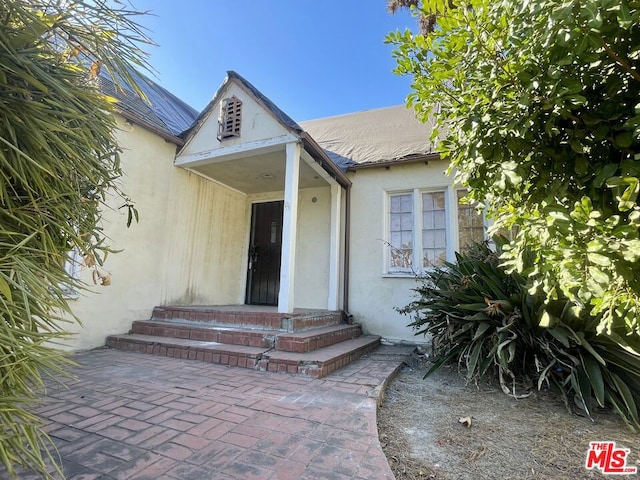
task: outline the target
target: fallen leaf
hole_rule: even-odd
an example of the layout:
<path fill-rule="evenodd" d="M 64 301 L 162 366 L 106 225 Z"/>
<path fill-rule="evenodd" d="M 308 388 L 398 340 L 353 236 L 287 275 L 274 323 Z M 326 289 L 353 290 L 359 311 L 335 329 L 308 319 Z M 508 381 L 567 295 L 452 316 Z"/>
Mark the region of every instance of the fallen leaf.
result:
<path fill-rule="evenodd" d="M 470 416 L 466 416 L 468 417 L 460 417 L 458 421 L 460 423 L 470 428 L 472 424 L 472 417 Z"/>

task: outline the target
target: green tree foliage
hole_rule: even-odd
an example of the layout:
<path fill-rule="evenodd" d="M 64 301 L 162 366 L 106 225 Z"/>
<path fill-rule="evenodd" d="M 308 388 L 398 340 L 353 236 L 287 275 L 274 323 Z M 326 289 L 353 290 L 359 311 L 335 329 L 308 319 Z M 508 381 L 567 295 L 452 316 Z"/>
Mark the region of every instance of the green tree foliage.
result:
<path fill-rule="evenodd" d="M 69 363 L 53 346 L 64 334 L 64 320 L 72 317 L 65 296 L 69 288 L 83 288 L 65 272 L 64 264 L 73 248 L 92 261 L 101 259 L 108 250 L 100 226 L 100 212 L 107 195 L 119 195 L 116 182 L 120 172 L 118 149 L 114 136 L 113 101 L 100 93 L 97 78 L 100 68 L 106 68 L 112 77 L 124 81 L 130 80 L 128 65 L 144 65 L 143 57 L 136 46 L 148 39 L 133 20 L 135 13 L 118 7 L 117 2 L 57 0 L 3 0 L 0 4 L 0 195 L 0 463 L 12 477 L 16 466 L 30 467 L 49 479 L 53 457 L 47 451 L 49 444 L 37 418 L 29 412 L 29 405 L 36 397 L 45 372 L 56 377 L 64 373 Z"/>
<path fill-rule="evenodd" d="M 469 186 L 471 198 L 487 204 L 496 228 L 517 232 L 502 258 L 507 266 L 530 280 L 530 293 L 543 293 L 548 304 L 564 296 L 597 319 L 597 332 L 626 347 L 631 354 L 640 355 L 640 140 L 640 2 L 636 0 L 535 0 L 471 1 L 425 0 L 412 7 L 418 16 L 433 18 L 432 27 L 417 35 L 408 31 L 389 34 L 388 41 L 396 46 L 397 73 L 414 76 L 409 102 L 423 121 L 437 109 L 441 137 L 440 152 L 450 160 L 458 182 Z M 531 266 L 525 267 L 524 254 L 529 250 L 536 253 Z M 542 320 L 551 327 L 558 319 L 549 314 Z"/>
<path fill-rule="evenodd" d="M 529 395 L 531 390 L 549 387 L 560 393 L 569 411 L 577 408 L 590 417 L 597 407 L 611 407 L 634 430 L 640 430 L 640 357 L 632 355 L 606 335 L 597 335 L 594 327 L 598 320 L 566 298 L 561 298 L 545 303 L 544 296 L 529 293 L 527 279 L 516 273 L 507 274 L 500 264 L 499 255 L 485 244 L 475 244 L 463 254 L 457 254 L 457 261 L 427 272 L 416 290 L 420 298 L 400 311 L 414 318 L 411 324 L 417 335 L 428 334 L 432 341 L 433 365 L 426 375 L 438 370 L 444 363 L 457 362 L 466 371 L 467 381 L 477 381 L 482 375 L 495 374 L 505 394 L 517 397 Z M 541 326 L 539 320 L 543 315 L 553 315 L 556 319 L 553 326 Z M 534 257 L 528 252 L 524 257 L 528 266 Z"/>

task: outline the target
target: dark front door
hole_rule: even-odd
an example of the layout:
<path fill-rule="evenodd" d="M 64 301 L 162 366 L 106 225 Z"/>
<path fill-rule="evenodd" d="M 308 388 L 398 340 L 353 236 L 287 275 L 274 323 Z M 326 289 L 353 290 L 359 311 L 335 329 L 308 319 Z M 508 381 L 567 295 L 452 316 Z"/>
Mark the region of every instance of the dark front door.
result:
<path fill-rule="evenodd" d="M 279 292 L 282 237 L 283 201 L 254 203 L 252 207 L 251 227 L 247 284 L 246 303 L 258 305 L 277 305 Z"/>

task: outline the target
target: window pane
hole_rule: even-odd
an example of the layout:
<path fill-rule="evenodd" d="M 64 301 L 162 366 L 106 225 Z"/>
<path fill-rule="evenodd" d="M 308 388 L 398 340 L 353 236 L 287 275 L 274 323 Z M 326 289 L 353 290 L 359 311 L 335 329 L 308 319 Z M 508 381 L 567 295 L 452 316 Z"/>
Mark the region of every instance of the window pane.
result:
<path fill-rule="evenodd" d="M 430 194 L 423 194 L 423 211 L 429 211 L 433 209 L 433 196 Z"/>
<path fill-rule="evenodd" d="M 423 229 L 423 248 L 432 248 L 434 245 L 434 234 L 433 230 L 429 230 Z"/>
<path fill-rule="evenodd" d="M 399 213 L 401 209 L 401 201 L 400 196 L 394 196 L 390 197 L 390 212 L 393 213 Z"/>
<path fill-rule="evenodd" d="M 443 229 L 437 229 L 439 230 L 434 230 L 434 247 L 439 248 L 445 248 L 446 246 L 446 237 L 445 230 Z"/>
<path fill-rule="evenodd" d="M 391 245 L 393 245 L 399 248 L 402 244 L 402 233 L 400 232 L 391 232 L 390 235 L 390 241 Z"/>
<path fill-rule="evenodd" d="M 458 215 L 459 237 L 459 251 L 464 252 L 470 244 L 484 241 L 485 237 L 484 220 L 483 215 L 476 210 L 476 204 L 462 203 L 461 199 L 467 195 L 467 190 L 459 190 L 456 192 L 458 201 Z"/>
<path fill-rule="evenodd" d="M 401 215 L 399 214 L 391 214 L 390 219 L 390 231 L 393 232 L 400 231 L 401 229 Z"/>
<path fill-rule="evenodd" d="M 423 218 L 423 229 L 422 234 L 423 246 L 423 267 L 429 267 L 442 265 L 446 259 L 446 238 L 447 234 L 445 200 L 446 199 L 445 192 L 426 192 L 422 194 Z"/>
<path fill-rule="evenodd" d="M 412 212 L 413 210 L 413 202 L 412 195 L 409 194 L 400 196 L 401 197 L 401 201 L 402 211 L 405 212 Z"/>
<path fill-rule="evenodd" d="M 444 192 L 435 192 L 431 195 L 433 195 L 433 199 L 434 207 L 435 210 L 444 210 L 445 208 L 445 196 Z"/>
<path fill-rule="evenodd" d="M 411 213 L 402 213 L 400 219 L 401 217 L 401 230 L 406 231 L 411 231 L 412 229 L 413 224 L 412 215 Z"/>
<path fill-rule="evenodd" d="M 413 198 L 412 194 L 390 195 L 389 212 L 389 247 L 390 269 L 410 270 L 412 266 L 413 244 Z"/>
<path fill-rule="evenodd" d="M 401 235 L 402 235 L 401 240 L 401 248 L 406 249 L 411 249 L 413 245 L 413 233 L 410 231 L 403 231 Z"/>

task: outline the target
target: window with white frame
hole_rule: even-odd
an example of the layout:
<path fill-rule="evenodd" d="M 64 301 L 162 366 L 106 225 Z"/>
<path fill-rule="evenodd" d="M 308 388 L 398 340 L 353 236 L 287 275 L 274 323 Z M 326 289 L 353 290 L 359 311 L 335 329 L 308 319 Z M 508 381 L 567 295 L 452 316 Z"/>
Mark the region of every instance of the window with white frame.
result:
<path fill-rule="evenodd" d="M 477 208 L 477 204 L 472 202 L 462 202 L 468 192 L 466 189 L 460 189 L 456 191 L 458 207 L 458 224 L 459 246 L 459 251 L 463 252 L 467 249 L 469 245 L 475 242 L 481 242 L 485 239 L 486 233 L 484 220 L 484 216 L 478 213 Z"/>
<path fill-rule="evenodd" d="M 66 260 L 65 259 L 64 267 L 70 279 L 73 279 L 68 283 L 61 286 L 65 297 L 69 299 L 74 299 L 79 297 L 72 285 L 73 280 L 78 280 L 80 275 L 80 270 L 82 262 L 82 258 L 77 249 L 75 248 L 70 251 Z"/>
<path fill-rule="evenodd" d="M 425 268 L 442 265 L 447 260 L 447 246 L 446 191 L 421 192 L 422 214 L 422 260 L 421 265 Z"/>
<path fill-rule="evenodd" d="M 412 271 L 413 259 L 413 234 L 414 230 L 413 225 L 413 202 L 412 193 L 407 194 L 398 194 L 389 196 L 389 221 L 390 231 L 389 240 L 390 270 L 401 272 L 408 272 Z"/>
<path fill-rule="evenodd" d="M 443 265 L 445 261 L 455 261 L 455 251 L 463 251 L 471 242 L 484 240 L 486 232 L 483 215 L 478 213 L 474 204 L 466 203 L 462 200 L 468 191 L 450 186 L 439 189 L 416 189 L 409 191 L 388 194 L 388 233 L 386 269 L 389 274 L 406 274 L 417 273 L 425 269 Z"/>

